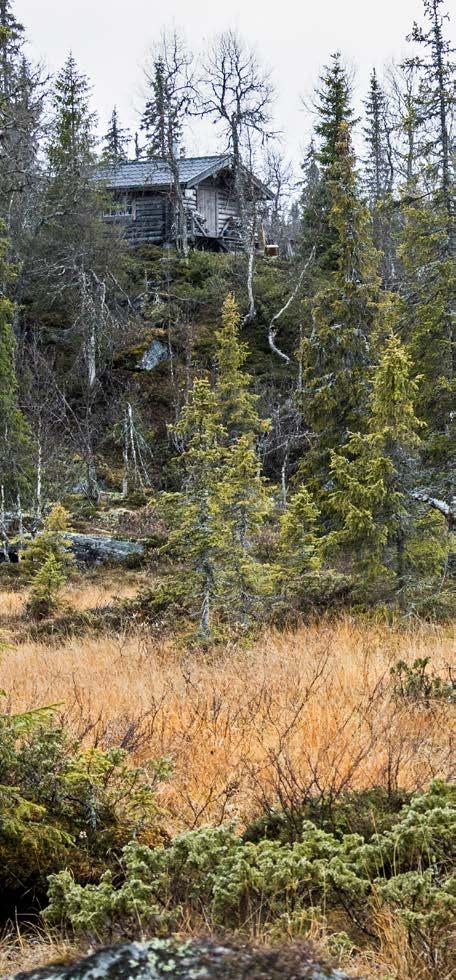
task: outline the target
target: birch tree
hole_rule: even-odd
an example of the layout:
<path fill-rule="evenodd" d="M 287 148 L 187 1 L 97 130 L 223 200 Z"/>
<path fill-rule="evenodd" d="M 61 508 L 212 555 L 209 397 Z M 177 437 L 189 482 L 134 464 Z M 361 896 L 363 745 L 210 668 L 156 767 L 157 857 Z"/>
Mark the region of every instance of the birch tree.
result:
<path fill-rule="evenodd" d="M 256 144 L 262 145 L 273 136 L 271 115 L 274 92 L 269 73 L 261 66 L 255 52 L 250 50 L 238 34 L 230 30 L 218 36 L 212 44 L 205 58 L 201 107 L 202 114 L 213 119 L 223 133 L 227 151 L 231 153 L 236 193 L 239 210 L 239 229 L 242 248 L 247 257 L 247 275 L 248 309 L 246 320 L 253 319 L 256 315 L 253 283 L 255 248 L 258 229 L 258 216 L 255 185 L 252 173 Z"/>

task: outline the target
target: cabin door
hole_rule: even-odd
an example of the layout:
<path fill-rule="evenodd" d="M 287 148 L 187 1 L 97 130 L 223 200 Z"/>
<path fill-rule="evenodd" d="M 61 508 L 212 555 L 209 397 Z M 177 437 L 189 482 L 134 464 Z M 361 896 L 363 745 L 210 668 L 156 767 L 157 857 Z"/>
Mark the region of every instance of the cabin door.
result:
<path fill-rule="evenodd" d="M 205 220 L 205 227 L 209 236 L 217 237 L 217 212 L 216 187 L 200 186 L 197 193 L 197 201 L 198 211 Z"/>

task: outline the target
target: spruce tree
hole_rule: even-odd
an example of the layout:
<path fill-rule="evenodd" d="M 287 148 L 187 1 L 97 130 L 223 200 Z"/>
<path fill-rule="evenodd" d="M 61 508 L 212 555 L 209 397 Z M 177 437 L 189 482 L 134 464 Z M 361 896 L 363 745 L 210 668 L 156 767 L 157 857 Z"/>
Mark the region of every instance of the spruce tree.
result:
<path fill-rule="evenodd" d="M 318 158 L 324 175 L 332 174 L 332 169 L 339 156 L 339 148 L 340 130 L 343 125 L 349 130 L 354 126 L 354 112 L 351 102 L 351 86 L 347 72 L 342 63 L 340 52 L 335 52 L 331 57 L 331 64 L 325 67 L 316 92 L 317 100 L 315 108 L 318 114 L 318 121 L 315 127 L 315 131 L 320 140 Z"/>
<path fill-rule="evenodd" d="M 95 445 L 98 432 L 97 401 L 100 395 L 99 378 L 112 348 L 115 323 L 111 303 L 117 288 L 113 283 L 123 258 L 123 243 L 116 226 L 103 221 L 107 193 L 96 178 L 96 155 L 95 114 L 91 111 L 89 82 L 70 55 L 55 81 L 52 106 L 53 110 L 48 147 L 48 173 L 43 205 L 44 217 L 36 240 L 31 288 L 34 304 L 40 316 L 65 330 L 67 354 L 64 362 L 66 371 L 63 381 L 69 412 L 71 437 L 84 467 L 84 480 L 87 496 L 96 501 L 99 495 L 95 463 Z"/>
<path fill-rule="evenodd" d="M 9 0 L 0 0 L 0 219 L 4 222 L 10 245 L 10 255 L 13 261 L 18 261 L 20 265 L 10 293 L 20 304 L 23 298 L 25 273 L 24 268 L 30 243 L 33 239 L 34 230 L 40 219 L 40 192 L 42 188 L 42 174 L 39 161 L 40 141 L 43 134 L 44 103 L 47 95 L 46 82 L 40 67 L 32 65 L 23 53 L 24 37 L 23 27 L 16 20 Z"/>
<path fill-rule="evenodd" d="M 18 387 L 15 368 L 15 351 L 16 347 L 12 324 L 14 311 L 14 305 L 4 293 L 12 271 L 6 257 L 8 242 L 5 237 L 0 237 L 0 280 L 1 284 L 0 299 L 0 483 L 4 488 L 6 500 L 11 504 L 15 500 L 18 492 L 22 494 L 23 499 L 27 499 L 30 491 L 31 473 L 30 469 L 31 439 L 30 431 L 18 404 Z"/>
<path fill-rule="evenodd" d="M 452 158 L 451 133 L 451 122 L 455 104 L 454 76 L 455 64 L 453 58 L 455 50 L 450 41 L 445 37 L 444 23 L 448 16 L 443 11 L 444 0 L 423 0 L 424 14 L 427 26 L 422 27 L 415 23 L 409 39 L 421 47 L 422 53 L 411 59 L 420 72 L 420 89 L 418 99 L 418 106 L 427 137 L 423 143 L 422 152 L 426 162 L 426 167 L 440 192 L 441 203 L 446 213 L 448 225 L 448 249 L 454 256 L 455 246 L 454 217 L 454 162 Z"/>
<path fill-rule="evenodd" d="M 130 139 L 130 135 L 129 131 L 121 127 L 117 109 L 114 105 L 109 122 L 107 131 L 103 139 L 102 152 L 102 161 L 111 164 L 118 164 L 126 161 L 128 157 L 126 148 Z"/>
<path fill-rule="evenodd" d="M 424 466 L 421 478 L 424 487 L 434 493 L 441 494 L 451 503 L 456 488 L 456 422 L 454 408 L 456 401 L 456 352 L 452 309 L 456 287 L 455 264 L 447 250 L 447 224 L 445 212 L 431 201 L 419 199 L 402 208 L 405 222 L 400 252 L 404 273 L 402 292 L 402 336 L 408 343 L 420 379 L 419 384 L 421 415 L 427 426 L 424 436 Z"/>
<path fill-rule="evenodd" d="M 423 427 L 416 416 L 414 405 L 418 390 L 417 381 L 413 379 L 411 358 L 396 334 L 391 334 L 386 342 L 375 373 L 371 398 L 367 433 L 351 433 L 344 451 L 333 451 L 331 455 L 331 473 L 333 485 L 328 494 L 328 504 L 333 513 L 333 527 L 323 543 L 326 555 L 342 557 L 351 568 L 358 596 L 376 600 L 382 595 L 397 594 L 403 604 L 406 591 L 415 588 L 420 576 L 431 576 L 442 568 L 448 545 L 443 521 L 436 515 L 425 513 L 413 493 L 419 463 L 420 431 Z"/>
<path fill-rule="evenodd" d="M 219 422 L 215 395 L 206 378 L 195 381 L 187 406 L 183 408 L 180 419 L 173 431 L 185 448 L 178 461 L 182 487 L 180 493 L 163 495 L 161 507 L 170 527 L 169 537 L 164 550 L 167 555 L 184 563 L 185 570 L 183 581 L 175 583 L 185 599 L 191 615 L 199 611 L 199 631 L 205 637 L 211 636 L 212 614 L 220 603 L 223 572 L 227 562 L 230 537 L 222 503 L 224 493 L 223 478 L 224 451 L 223 446 L 226 434 Z"/>
<path fill-rule="evenodd" d="M 226 585 L 233 613 L 239 609 L 242 621 L 246 623 L 250 612 L 271 584 L 269 570 L 260 565 L 254 554 L 254 540 L 271 509 L 271 501 L 262 478 L 257 446 L 259 436 L 268 429 L 269 422 L 260 418 L 257 407 L 258 397 L 252 390 L 252 377 L 243 369 L 249 353 L 240 336 L 240 314 L 234 295 L 228 294 L 222 307 L 222 328 L 216 332 L 216 352 L 217 378 L 214 390 L 219 420 L 226 433 L 223 478 L 223 509 L 231 537 L 230 561 L 225 569 Z"/>
<path fill-rule="evenodd" d="M 320 567 L 321 559 L 317 536 L 317 524 L 319 512 L 306 486 L 300 486 L 292 497 L 285 512 L 280 519 L 279 546 L 279 576 L 281 588 L 287 593 L 301 591 L 311 575 Z"/>
<path fill-rule="evenodd" d="M 21 57 L 24 41 L 24 28 L 15 17 L 11 0 L 0 0 L 0 94 L 2 102 L 7 102 L 11 96 L 15 83 L 16 70 Z"/>
<path fill-rule="evenodd" d="M 195 381 L 190 397 L 173 432 L 184 449 L 178 461 L 182 487 L 179 493 L 164 496 L 162 502 L 164 514 L 171 527 L 169 539 L 164 549 L 167 554 L 182 561 L 188 570 L 182 581 L 173 582 L 171 592 L 182 594 L 189 609 L 194 613 L 196 600 L 200 602 L 200 633 L 210 636 L 212 614 L 223 611 L 228 621 L 246 623 L 272 585 L 271 569 L 259 563 L 255 553 L 255 540 L 271 508 L 271 500 L 264 483 L 256 443 L 264 425 L 257 412 L 255 395 L 250 391 L 251 377 L 242 370 L 248 353 L 239 336 L 239 312 L 233 296 L 229 295 L 223 306 L 222 327 L 217 333 L 216 359 L 218 370 L 216 384 L 212 389 L 207 378 Z"/>
<path fill-rule="evenodd" d="M 188 214 L 180 177 L 178 157 L 178 147 L 181 140 L 184 122 L 190 110 L 195 94 L 191 71 L 192 57 L 181 37 L 174 31 L 168 34 L 163 34 L 153 65 L 151 74 L 146 73 L 151 95 L 146 104 L 142 119 L 142 128 L 146 135 L 145 155 L 149 158 L 158 157 L 166 162 L 170 170 L 172 181 L 172 198 L 174 225 L 174 236 L 178 250 L 187 258 L 189 250 L 188 231 Z"/>
<path fill-rule="evenodd" d="M 307 258 L 314 247 L 317 261 L 324 255 L 328 247 L 327 208 L 327 196 L 325 192 L 326 188 L 321 176 L 314 139 L 312 139 L 302 166 L 303 175 L 300 202 L 300 221 L 299 250 L 302 257 Z"/>
<path fill-rule="evenodd" d="M 236 440 L 242 433 L 248 433 L 254 440 L 268 425 L 260 419 L 257 408 L 258 397 L 252 390 L 252 378 L 244 369 L 249 352 L 247 346 L 240 338 L 240 312 L 233 294 L 228 294 L 223 304 L 222 313 L 222 328 L 216 332 L 216 350 L 215 357 L 217 368 L 216 395 L 221 425 L 225 427 L 230 441 Z"/>
<path fill-rule="evenodd" d="M 174 140 L 180 138 L 181 132 L 178 120 L 172 120 L 172 103 L 168 89 L 166 68 L 162 57 L 158 57 L 154 63 L 152 75 L 149 81 L 150 97 L 147 101 L 141 120 L 141 128 L 145 135 L 146 142 L 145 151 L 147 158 L 151 159 L 155 157 L 166 159 L 168 154 L 168 128 L 172 125 Z"/>
<path fill-rule="evenodd" d="M 272 502 L 261 473 L 261 465 L 254 447 L 254 433 L 245 432 L 225 452 L 223 475 L 220 487 L 220 503 L 229 537 L 228 552 L 223 571 L 223 584 L 225 599 L 231 618 L 245 625 L 273 588 L 272 569 L 258 560 L 255 551 L 255 541 L 272 509 Z"/>
<path fill-rule="evenodd" d="M 377 73 L 374 67 L 371 74 L 368 98 L 364 102 L 366 119 L 364 129 L 364 133 L 367 150 L 364 172 L 364 180 L 369 202 L 372 208 L 378 207 L 392 188 L 393 175 L 388 142 L 388 132 L 386 120 L 387 112 L 386 96 L 378 80 Z"/>
<path fill-rule="evenodd" d="M 404 269 L 402 335 L 409 345 L 420 380 L 420 405 L 422 417 L 427 425 L 425 436 L 424 468 L 421 477 L 423 487 L 432 493 L 444 496 L 451 507 L 456 493 L 456 422 L 454 408 L 456 399 L 455 270 L 454 189 L 454 172 L 452 168 L 450 126 L 454 102 L 452 48 L 444 33 L 444 16 L 441 12 L 442 0 L 423 0 L 427 29 L 414 25 L 411 39 L 422 48 L 423 53 L 412 59 L 411 64 L 418 71 L 420 84 L 416 103 L 421 125 L 420 156 L 414 181 L 405 191 L 403 207 L 404 227 L 400 253 Z"/>
<path fill-rule="evenodd" d="M 56 504 L 52 508 L 46 518 L 42 530 L 31 540 L 26 545 L 21 563 L 21 573 L 24 578 L 30 581 L 35 581 L 37 575 L 49 559 L 52 559 L 65 579 L 74 564 L 74 560 L 71 549 L 71 542 L 68 535 L 69 529 L 69 514 L 62 505 Z"/>
<path fill-rule="evenodd" d="M 395 280 L 396 276 L 395 239 L 397 230 L 395 224 L 391 198 L 394 180 L 393 153 L 391 142 L 390 125 L 387 120 L 388 110 L 386 96 L 378 80 L 376 70 L 372 70 L 369 93 L 365 103 L 365 118 L 364 133 L 366 148 L 364 163 L 363 182 L 372 218 L 373 243 L 381 255 L 381 269 L 383 282 L 390 286 Z"/>
<path fill-rule="evenodd" d="M 55 505 L 47 516 L 42 531 L 26 545 L 21 563 L 21 574 L 31 582 L 30 596 L 26 607 L 29 615 L 36 619 L 42 619 L 56 611 L 59 605 L 59 594 L 74 564 L 74 560 L 71 550 L 71 543 L 67 533 L 69 528 L 68 513 L 61 505 Z"/>
<path fill-rule="evenodd" d="M 332 241 L 328 254 L 331 264 L 307 307 L 309 326 L 301 351 L 303 374 L 301 405 L 304 419 L 310 431 L 310 448 L 303 460 L 302 475 L 320 507 L 319 495 L 329 479 L 330 452 L 346 441 L 348 433 L 362 428 L 368 397 L 366 378 L 371 358 L 372 336 L 376 330 L 388 299 L 381 294 L 378 270 L 378 254 L 373 247 L 369 214 L 360 200 L 349 123 L 342 122 L 339 129 L 339 138 L 334 147 L 334 158 L 324 174 L 330 203 L 328 221 Z"/>
<path fill-rule="evenodd" d="M 330 216 L 333 204 L 331 185 L 338 180 L 337 165 L 340 155 L 341 132 L 345 132 L 349 141 L 351 131 L 356 122 L 351 102 L 351 87 L 347 72 L 342 63 L 340 52 L 331 55 L 331 64 L 325 67 L 316 92 L 315 108 L 318 120 L 315 128 L 318 144 L 315 160 L 319 167 L 320 177 L 318 184 L 314 185 L 314 208 L 318 207 L 319 215 L 315 214 L 313 220 L 318 230 L 317 242 L 318 248 L 317 265 L 323 272 L 333 271 L 337 262 L 337 245 L 334 226 Z"/>
<path fill-rule="evenodd" d="M 90 87 L 87 77 L 79 71 L 74 56 L 70 53 L 63 67 L 56 77 L 53 94 L 53 117 L 48 151 L 51 167 L 54 174 L 78 179 L 95 161 L 95 148 L 96 142 L 94 131 L 96 117 L 90 108 Z"/>

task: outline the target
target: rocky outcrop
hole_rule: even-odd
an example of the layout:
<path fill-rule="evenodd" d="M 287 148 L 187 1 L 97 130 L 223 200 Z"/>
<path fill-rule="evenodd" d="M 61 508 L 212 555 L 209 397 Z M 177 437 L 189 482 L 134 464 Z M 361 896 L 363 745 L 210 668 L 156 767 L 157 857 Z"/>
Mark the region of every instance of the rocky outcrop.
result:
<path fill-rule="evenodd" d="M 57 965 L 7 978 L 7 980 L 99 980 L 203 980 L 282 980 L 349 980 L 341 971 L 322 967 L 313 962 L 308 947 L 303 944 L 294 944 L 278 949 L 257 949 L 245 946 L 223 945 L 207 941 L 193 941 L 186 943 L 156 939 L 146 942 L 131 942 L 101 950 L 73 964 Z"/>
<path fill-rule="evenodd" d="M 169 348 L 157 339 L 154 339 L 147 350 L 144 353 L 138 366 L 140 370 L 151 371 L 161 363 L 169 358 Z"/>
<path fill-rule="evenodd" d="M 120 540 L 107 536 L 101 536 L 73 533 L 68 535 L 71 541 L 73 552 L 77 561 L 86 564 L 101 564 L 107 562 L 122 563 L 140 559 L 145 554 L 145 546 L 140 542 L 136 541 Z"/>

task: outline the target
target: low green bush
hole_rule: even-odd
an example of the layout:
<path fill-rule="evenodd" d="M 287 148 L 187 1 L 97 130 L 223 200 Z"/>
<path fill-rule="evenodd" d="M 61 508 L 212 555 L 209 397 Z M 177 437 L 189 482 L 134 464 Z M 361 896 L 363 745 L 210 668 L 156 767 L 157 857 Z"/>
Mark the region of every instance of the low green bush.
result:
<path fill-rule="evenodd" d="M 46 875 L 66 867 L 81 881 L 96 880 L 107 865 L 115 867 L 125 844 L 134 837 L 153 843 L 160 840 L 160 816 L 156 803 L 156 788 L 170 773 L 170 762 L 162 760 L 137 768 L 131 766 L 126 752 L 117 748 L 106 750 L 87 748 L 69 737 L 63 728 L 55 723 L 52 708 L 20 715 L 0 715 L 0 891 L 8 890 L 20 904 L 22 895 L 45 894 Z"/>
<path fill-rule="evenodd" d="M 276 924 L 305 918 L 309 911 L 326 915 L 332 910 L 342 909 L 359 935 L 360 928 L 375 937 L 375 909 L 381 904 L 395 911 L 408 927 L 409 941 L 424 955 L 433 957 L 435 949 L 446 942 L 456 910 L 456 881 L 454 875 L 456 852 L 456 787 L 436 781 L 426 793 L 417 794 L 401 810 L 393 827 L 366 839 L 360 834 L 332 834 L 307 821 L 302 824 L 301 839 L 292 844 L 266 838 L 255 842 L 243 840 L 231 826 L 198 829 L 176 837 L 169 846 L 150 848 L 132 840 L 123 850 L 121 882 L 108 870 L 97 885 L 81 886 L 67 870 L 49 878 L 49 905 L 45 913 L 47 922 L 64 924 L 79 932 L 101 935 L 118 931 L 134 933 L 139 924 L 157 934 L 203 926 L 212 930 L 273 932 Z"/>
<path fill-rule="evenodd" d="M 456 683 L 451 680 L 446 680 L 432 672 L 428 672 L 430 657 L 415 659 L 411 665 L 402 660 L 398 661 L 391 670 L 394 686 L 394 695 L 398 698 L 417 702 L 421 701 L 427 703 L 434 700 L 444 700 L 456 703 Z"/>
<path fill-rule="evenodd" d="M 272 810 L 263 814 L 248 825 L 243 834 L 243 841 L 257 842 L 265 838 L 291 843 L 302 839 L 303 830 L 309 820 L 319 828 L 334 834 L 339 840 L 343 835 L 352 833 L 361 834 L 365 840 L 369 840 L 375 833 L 380 833 L 392 827 L 397 820 L 401 808 L 410 801 L 411 794 L 401 790 L 389 791 L 383 787 L 379 786 L 363 791 L 344 791 L 335 798 L 323 794 L 320 798 L 309 798 L 299 807 L 282 810 Z"/>

